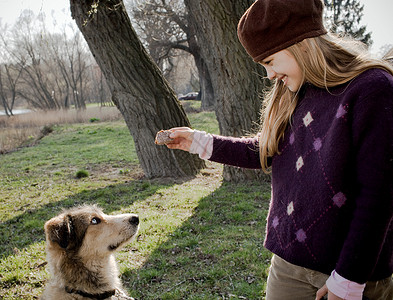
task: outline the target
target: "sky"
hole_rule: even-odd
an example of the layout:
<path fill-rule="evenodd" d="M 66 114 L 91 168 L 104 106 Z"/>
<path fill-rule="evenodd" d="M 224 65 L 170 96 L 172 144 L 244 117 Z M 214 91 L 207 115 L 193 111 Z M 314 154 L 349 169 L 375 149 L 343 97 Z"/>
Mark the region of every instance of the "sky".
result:
<path fill-rule="evenodd" d="M 52 26 L 53 22 L 51 16 L 55 16 L 56 23 L 61 27 L 62 24 L 74 23 L 71 17 L 69 6 L 69 0 L 0 0 L 0 19 L 2 19 L 2 23 L 12 24 L 18 17 L 23 9 L 30 9 L 36 14 L 43 12 L 46 14 L 49 25 Z M 389 44 L 393 45 L 393 0 L 359 0 L 360 3 L 364 5 L 364 15 L 361 22 L 362 25 L 367 25 L 367 32 L 372 32 L 372 37 L 374 44 L 370 51 L 377 53 L 382 46 Z"/>

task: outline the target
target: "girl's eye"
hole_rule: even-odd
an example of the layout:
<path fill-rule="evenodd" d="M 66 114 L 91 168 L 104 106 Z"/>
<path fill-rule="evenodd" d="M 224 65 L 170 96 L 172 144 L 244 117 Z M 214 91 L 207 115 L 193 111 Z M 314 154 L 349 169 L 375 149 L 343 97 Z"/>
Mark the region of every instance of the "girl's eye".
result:
<path fill-rule="evenodd" d="M 100 223 L 101 221 L 99 218 L 95 217 L 94 216 L 91 220 L 91 224 L 96 225 Z"/>
<path fill-rule="evenodd" d="M 260 63 L 264 68 L 271 67 L 272 61 L 273 60 L 269 60 L 267 61 L 261 61 Z"/>

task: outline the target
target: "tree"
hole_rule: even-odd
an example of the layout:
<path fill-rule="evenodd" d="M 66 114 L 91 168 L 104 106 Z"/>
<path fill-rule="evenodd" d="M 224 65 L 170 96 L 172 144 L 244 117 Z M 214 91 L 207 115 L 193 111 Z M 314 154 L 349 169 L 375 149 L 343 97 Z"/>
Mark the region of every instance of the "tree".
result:
<path fill-rule="evenodd" d="M 210 76 L 204 59 L 201 55 L 200 45 L 197 40 L 194 26 L 189 21 L 189 17 L 182 0 L 152 0 L 139 5 L 132 9 L 138 31 L 143 33 L 143 38 L 146 43 L 151 55 L 159 66 L 165 71 L 165 66 L 170 70 L 172 66 L 173 50 L 178 50 L 185 51 L 193 57 L 198 71 L 202 109 L 209 109 L 214 107 L 215 103 L 214 92 Z"/>
<path fill-rule="evenodd" d="M 86 109 L 86 86 L 88 81 L 89 81 L 87 72 L 88 66 L 92 61 L 90 52 L 86 49 L 87 45 L 85 44 L 80 32 L 74 31 L 73 38 L 71 39 L 67 36 L 64 29 L 63 34 L 48 34 L 48 43 L 50 54 L 50 60 L 56 62 L 57 70 L 62 76 L 61 82 L 57 85 L 60 93 L 64 95 L 60 97 L 64 100 L 64 107 L 69 109 L 70 103 L 69 98 L 72 98 L 74 104 L 76 109 Z"/>
<path fill-rule="evenodd" d="M 19 86 L 18 93 L 21 97 L 25 99 L 34 107 L 40 109 L 57 109 L 61 107 L 55 96 L 56 94 L 55 81 L 49 80 L 57 75 L 51 71 L 53 66 L 48 66 L 48 54 L 45 39 L 45 35 L 37 31 L 34 23 L 36 18 L 30 10 L 23 11 L 12 30 L 12 38 L 6 46 L 8 52 L 17 66 L 22 69 L 21 82 Z"/>
<path fill-rule="evenodd" d="M 366 26 L 359 26 L 363 13 L 364 5 L 361 5 L 358 0 L 324 0 L 326 10 L 325 10 L 327 25 L 332 32 L 337 33 L 343 33 L 348 34 L 356 39 L 361 41 L 366 44 L 370 46 L 372 43 L 371 37 L 371 33 L 366 33 Z"/>
<path fill-rule="evenodd" d="M 16 98 L 17 91 L 17 87 L 19 82 L 22 70 L 21 68 L 11 62 L 7 49 L 6 44 L 4 41 L 4 36 L 0 33 L 0 40 L 2 40 L 2 43 L 0 43 L 0 55 L 1 59 L 0 70 L 0 91 L 1 105 L 3 106 L 5 114 L 8 116 L 12 116 Z M 0 32 L 8 32 L 8 26 L 2 24 L 0 19 Z"/>
<path fill-rule="evenodd" d="M 266 83 L 262 78 L 264 74 L 263 67 L 255 63 L 248 55 L 238 40 L 237 35 L 237 25 L 240 18 L 246 10 L 253 2 L 252 0 L 185 0 L 185 4 L 188 10 L 189 22 L 195 29 L 196 37 L 201 49 L 201 54 L 205 61 L 212 80 L 216 101 L 216 112 L 221 134 L 231 136 L 243 136 L 255 132 L 255 125 L 259 123 L 261 107 L 261 101 L 260 96 Z M 225 166 L 223 175 L 225 180 L 232 181 L 239 181 L 263 177 L 260 171 L 247 170 Z"/>
<path fill-rule="evenodd" d="M 78 110 L 85 109 L 87 101 L 93 101 L 102 103 L 110 101 L 110 96 L 102 75 L 79 30 L 75 25 L 66 25 L 57 32 L 53 33 L 48 32 L 45 27 L 45 15 L 35 16 L 32 11 L 24 10 L 15 25 L 11 27 L 0 25 L 1 52 L 2 62 L 0 69 L 0 93 L 1 101 L 7 114 L 12 115 L 12 109 L 17 101 L 23 101 L 31 108 L 41 110 L 67 109 L 73 106 Z"/>
<path fill-rule="evenodd" d="M 5 63 L 4 65 L 0 65 L 0 96 L 3 107 L 6 115 L 11 117 L 13 114 L 13 110 L 15 103 L 17 91 L 17 87 L 22 71 L 22 69 L 14 65 Z"/>
<path fill-rule="evenodd" d="M 154 138 L 157 130 L 179 126 L 191 126 L 184 111 L 177 100 L 175 95 L 157 67 L 144 49 L 135 32 L 121 0 L 103 0 L 99 1 L 87 0 L 70 0 L 72 16 L 85 38 L 93 55 L 105 76 L 109 87 L 112 93 L 112 100 L 121 112 L 133 137 L 140 164 L 147 177 L 156 177 L 169 176 L 178 177 L 195 174 L 205 165 L 197 156 L 181 151 L 172 151 L 164 147 L 154 145 Z"/>
<path fill-rule="evenodd" d="M 55 45 L 63 50 L 66 48 L 57 35 L 52 35 L 46 32 L 44 25 L 44 16 L 35 17 L 30 10 L 23 11 L 14 27 L 9 32 L 8 36 L 2 35 L 5 47 L 9 56 L 9 60 L 22 71 L 17 92 L 18 96 L 26 100 L 30 107 L 37 109 L 48 110 L 59 109 L 63 107 L 62 97 L 68 98 L 68 88 L 63 83 L 63 77 L 57 66 L 57 62 L 59 58 L 52 50 L 50 45 Z"/>
<path fill-rule="evenodd" d="M 89 89 L 89 93 L 91 97 L 96 103 L 100 103 L 101 106 L 105 106 L 109 104 L 113 106 L 113 103 L 107 100 L 111 98 L 109 89 L 103 74 L 100 69 L 98 65 L 92 65 L 90 68 L 90 74 L 91 80 L 89 86 L 88 84 Z"/>

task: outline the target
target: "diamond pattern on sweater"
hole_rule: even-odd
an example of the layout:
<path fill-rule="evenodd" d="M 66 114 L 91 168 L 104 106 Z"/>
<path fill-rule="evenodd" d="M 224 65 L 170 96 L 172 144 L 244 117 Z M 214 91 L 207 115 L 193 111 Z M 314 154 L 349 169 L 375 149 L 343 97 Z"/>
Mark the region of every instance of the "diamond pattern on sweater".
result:
<path fill-rule="evenodd" d="M 293 213 L 294 209 L 293 201 L 292 203 L 291 201 L 287 207 L 287 214 L 290 215 Z"/>
<path fill-rule="evenodd" d="M 335 205 L 340 208 L 341 206 L 345 204 L 346 200 L 346 196 L 341 192 L 340 192 L 336 194 L 335 194 L 332 199 Z"/>
<path fill-rule="evenodd" d="M 319 138 L 315 139 L 315 140 L 313 144 L 314 148 L 315 151 L 319 151 L 320 150 L 322 146 L 322 142 L 320 138 Z"/>
<path fill-rule="evenodd" d="M 313 120 L 313 116 L 312 118 L 311 112 L 308 112 L 304 118 L 303 117 L 303 122 L 306 127 L 308 127 L 311 123 Z"/>
<path fill-rule="evenodd" d="M 299 229 L 296 233 L 296 238 L 299 242 L 303 243 L 306 240 L 307 236 L 304 230 L 303 229 Z"/>
<path fill-rule="evenodd" d="M 336 117 L 337 119 L 343 117 L 347 112 L 343 105 L 340 104 L 338 109 L 337 110 Z"/>
<path fill-rule="evenodd" d="M 275 229 L 279 224 L 279 219 L 276 215 L 274 219 L 273 218 L 273 223 L 272 224 Z"/>
<path fill-rule="evenodd" d="M 302 167 L 304 164 L 303 158 L 300 156 L 297 161 L 296 164 L 296 168 L 298 172 Z"/>
<path fill-rule="evenodd" d="M 324 143 L 327 133 L 320 133 L 319 124 L 320 115 L 312 111 L 305 111 L 300 123 L 292 127 L 287 140 L 287 144 L 282 145 L 281 152 L 289 151 L 294 153 L 296 158 L 295 166 L 298 174 L 299 185 L 303 175 L 310 172 L 317 172 L 323 178 L 331 193 L 331 202 L 323 206 L 313 207 L 314 204 L 310 203 L 310 209 L 318 211 L 314 218 L 308 220 L 303 218 L 302 207 L 296 212 L 297 198 L 290 198 L 286 208 L 286 216 L 278 215 L 272 216 L 271 226 L 276 232 L 277 241 L 280 247 L 286 251 L 297 243 L 301 243 L 312 260 L 317 261 L 317 256 L 313 252 L 309 244 L 313 240 L 307 241 L 308 232 L 313 231 L 323 218 L 335 208 L 339 208 L 344 205 L 346 201 L 346 197 L 344 193 L 340 191 L 336 191 L 329 177 L 325 170 L 324 162 L 320 152 L 324 147 Z M 340 119 L 344 121 L 347 113 L 346 109 L 341 103 L 332 116 L 335 120 Z M 290 222 L 292 224 L 291 228 L 292 234 L 288 232 L 293 239 L 282 239 L 280 226 L 287 226 Z M 315 165 L 313 170 L 306 166 L 308 159 L 314 163 L 319 161 L 319 167 Z M 311 140 L 311 144 L 306 144 L 310 142 L 302 142 Z M 314 184 L 310 181 L 310 185 Z M 290 229 L 286 227 L 286 230 Z"/>
<path fill-rule="evenodd" d="M 295 134 L 292 132 L 290 136 L 289 142 L 291 146 L 294 142 L 295 140 Z"/>

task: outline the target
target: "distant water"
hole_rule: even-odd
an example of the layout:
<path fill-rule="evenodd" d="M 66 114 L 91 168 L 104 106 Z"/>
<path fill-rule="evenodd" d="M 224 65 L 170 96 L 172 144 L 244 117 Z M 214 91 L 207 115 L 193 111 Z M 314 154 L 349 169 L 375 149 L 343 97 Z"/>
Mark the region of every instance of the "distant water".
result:
<path fill-rule="evenodd" d="M 14 115 L 21 114 L 23 114 L 32 112 L 31 110 L 27 109 L 16 109 L 12 111 Z M 0 111 L 0 115 L 6 115 L 5 112 L 6 111 Z"/>

